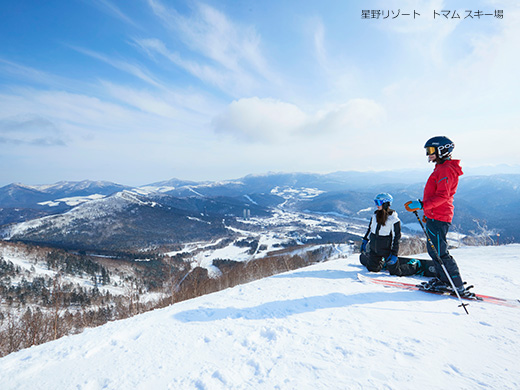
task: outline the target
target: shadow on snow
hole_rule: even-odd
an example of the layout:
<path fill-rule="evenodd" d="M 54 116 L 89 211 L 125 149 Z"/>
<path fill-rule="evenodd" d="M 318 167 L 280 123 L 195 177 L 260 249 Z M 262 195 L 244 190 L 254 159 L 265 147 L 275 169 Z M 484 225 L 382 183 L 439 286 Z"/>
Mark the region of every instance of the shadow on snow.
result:
<path fill-rule="evenodd" d="M 269 319 L 286 318 L 293 315 L 308 313 L 323 309 L 338 308 L 344 308 L 350 306 L 359 306 L 367 304 L 382 302 L 406 302 L 412 300 L 426 300 L 439 299 L 436 297 L 423 296 L 406 291 L 395 291 L 391 294 L 380 292 L 359 293 L 351 295 L 347 295 L 340 293 L 332 293 L 321 296 L 315 296 L 283 301 L 278 301 L 268 302 L 254 307 L 242 308 L 203 308 L 181 312 L 174 315 L 175 318 L 183 322 L 207 322 L 228 319 L 262 320 Z"/>

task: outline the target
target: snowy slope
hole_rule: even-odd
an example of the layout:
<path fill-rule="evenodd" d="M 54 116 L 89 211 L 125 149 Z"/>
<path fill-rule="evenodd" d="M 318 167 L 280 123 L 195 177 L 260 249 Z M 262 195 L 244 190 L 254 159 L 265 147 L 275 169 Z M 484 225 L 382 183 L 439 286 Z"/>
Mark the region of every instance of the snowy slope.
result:
<path fill-rule="evenodd" d="M 0 257 L 20 268 L 25 272 L 21 275 L 14 278 L 10 278 L 10 283 L 6 283 L 16 287 L 22 277 L 31 283 L 35 278 L 55 278 L 58 272 L 56 269 L 49 269 L 45 260 L 38 256 L 29 254 L 16 248 L 5 245 L 0 245 Z M 106 285 L 99 284 L 95 286 L 92 280 L 92 275 L 85 273 L 78 273 L 75 275 L 68 274 L 64 272 L 60 272 L 60 278 L 61 282 L 67 284 L 69 283 L 88 290 L 92 289 L 95 287 L 103 294 L 107 292 L 114 295 L 123 295 L 127 293 L 123 277 L 130 276 L 131 272 L 124 272 L 124 267 L 120 267 L 119 273 L 113 272 L 111 276 L 111 283 Z M 101 279 L 101 274 L 97 276 Z"/>
<path fill-rule="evenodd" d="M 516 389 L 520 388 L 520 309 L 475 302 L 468 307 L 470 315 L 465 315 L 455 299 L 361 283 L 355 278 L 358 272 L 366 273 L 353 255 L 229 289 L 125 320 L 115 322 L 43 345 L 20 351 L 0 359 L 0 381 L 2 389 L 416 389 Z M 520 294 L 520 244 L 501 247 L 469 247 L 453 250 L 464 277 L 476 286 L 479 293 L 515 298 Z"/>
<path fill-rule="evenodd" d="M 97 194 L 93 194 L 86 196 L 79 196 L 64 198 L 57 199 L 38 203 L 39 205 L 53 207 L 59 206 L 62 202 L 68 206 L 74 207 L 80 204 L 88 202 L 92 200 L 101 199 L 105 198 L 105 195 Z"/>
<path fill-rule="evenodd" d="M 16 236 L 32 231 L 40 231 L 49 230 L 54 231 L 59 230 L 62 234 L 66 234 L 71 230 L 71 225 L 76 221 L 85 221 L 93 225 L 102 222 L 117 212 L 122 210 L 132 204 L 142 205 L 155 206 L 155 202 L 147 202 L 142 200 L 132 192 L 125 190 L 107 198 L 99 197 L 92 199 L 88 202 L 80 204 L 79 206 L 65 213 L 61 214 L 48 216 L 14 225 L 7 230 L 9 239 Z"/>

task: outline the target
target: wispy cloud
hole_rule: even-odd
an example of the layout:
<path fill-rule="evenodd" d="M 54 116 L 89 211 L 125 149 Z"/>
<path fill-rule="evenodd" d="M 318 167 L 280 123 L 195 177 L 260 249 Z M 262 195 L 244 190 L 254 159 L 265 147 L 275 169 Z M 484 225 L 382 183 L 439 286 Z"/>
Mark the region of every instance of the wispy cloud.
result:
<path fill-rule="evenodd" d="M 16 117 L 6 118 L 0 120 L 0 133 L 25 132 L 30 131 L 36 128 L 47 130 L 56 131 L 57 129 L 54 123 L 48 119 L 36 116 L 20 116 Z"/>
<path fill-rule="evenodd" d="M 30 88 L 17 88 L 8 93 L 0 94 L 0 117 L 3 118 L 4 129 L 22 128 L 38 123 L 47 125 L 42 127 L 47 131 L 58 129 L 62 132 L 66 132 L 73 127 L 86 132 L 93 132 L 99 129 L 125 131 L 129 122 L 136 121 L 138 115 L 117 104 L 107 102 L 95 97 L 62 91 L 47 91 Z M 75 136 L 72 132 L 68 135 Z"/>
<path fill-rule="evenodd" d="M 84 143 L 93 138 L 126 138 L 128 142 L 139 146 L 137 140 L 146 133 L 145 143 L 153 144 L 157 139 L 167 143 L 170 138 L 191 138 L 190 131 L 195 136 L 212 135 L 208 125 L 212 116 L 216 115 L 219 104 L 195 93 L 191 94 L 169 91 L 156 94 L 103 81 L 101 85 L 105 94 L 103 98 L 62 91 L 44 91 L 31 88 L 17 88 L 7 93 L 0 94 L 0 136 L 4 137 L 4 141 L 13 140 L 28 141 L 40 138 L 62 139 L 66 144 Z"/>
<path fill-rule="evenodd" d="M 313 39 L 314 37 L 314 46 L 317 60 L 320 65 L 325 68 L 328 68 L 328 57 L 327 52 L 325 46 L 325 28 L 321 20 L 316 23 Z"/>
<path fill-rule="evenodd" d="M 329 44 L 326 26 L 321 18 L 313 18 L 309 24 L 312 31 L 312 47 L 314 51 L 315 60 L 319 67 L 320 73 L 316 78 L 320 80 L 324 89 L 329 97 L 333 97 L 344 101 L 344 95 L 350 95 L 354 84 L 359 83 L 361 77 L 361 73 L 358 67 L 354 66 L 349 55 L 345 56 L 337 52 L 334 47 L 329 49 L 327 45 Z"/>
<path fill-rule="evenodd" d="M 19 80 L 33 84 L 37 84 L 45 86 L 52 86 L 56 88 L 65 88 L 72 89 L 77 87 L 81 83 L 76 80 L 73 80 L 31 67 L 1 58 L 0 59 L 0 71 L 5 75 L 9 75 L 12 84 L 17 84 L 14 80 Z"/>
<path fill-rule="evenodd" d="M 221 106 L 221 104 L 207 96 L 199 93 L 186 91 L 178 91 L 174 89 L 170 89 L 166 91 L 154 92 L 138 89 L 123 85 L 118 85 L 104 80 L 101 84 L 108 96 L 124 104 L 135 108 L 143 112 L 167 119 L 173 119 L 182 123 L 197 123 L 203 127 Z"/>
<path fill-rule="evenodd" d="M 60 139 L 49 137 L 42 138 L 24 139 L 5 137 L 0 136 L 0 144 L 17 145 L 26 145 L 47 147 L 50 146 L 64 146 L 66 145 L 64 141 Z"/>
<path fill-rule="evenodd" d="M 152 57 L 157 54 L 161 55 L 169 61 L 188 72 L 195 77 L 214 86 L 215 86 L 224 91 L 232 91 L 238 82 L 244 83 L 244 78 L 237 80 L 234 74 L 207 64 L 201 64 L 195 61 L 187 60 L 182 57 L 179 53 L 168 50 L 165 44 L 158 39 L 136 39 L 135 43 Z M 251 81 L 246 83 L 250 85 Z"/>
<path fill-rule="evenodd" d="M 188 60 L 181 57 L 189 54 L 173 53 L 167 50 L 165 44 L 156 40 L 139 40 L 140 45 L 163 55 L 195 76 L 205 81 L 209 81 L 222 88 L 231 80 L 236 79 L 235 86 L 242 85 L 242 90 L 251 91 L 266 81 L 279 82 L 278 77 L 270 68 L 261 48 L 261 38 L 252 26 L 247 26 L 234 23 L 223 13 L 208 5 L 200 3 L 195 4 L 192 14 L 188 16 L 182 15 L 174 9 L 168 8 L 157 0 L 149 0 L 148 2 L 152 10 L 168 29 L 178 35 L 186 47 L 197 60 Z M 206 59 L 201 63 L 200 54 Z"/>
<path fill-rule="evenodd" d="M 128 24 L 141 29 L 141 26 L 137 23 L 112 2 L 107 0 L 90 0 L 92 4 L 96 5 L 100 9 L 105 12 Z"/>
<path fill-rule="evenodd" d="M 75 46 L 69 46 L 73 49 L 81 53 L 104 62 L 109 65 L 115 68 L 132 75 L 145 82 L 156 87 L 161 89 L 166 88 L 152 73 L 147 70 L 144 66 L 129 62 L 119 59 L 111 58 L 105 55 L 88 49 Z"/>

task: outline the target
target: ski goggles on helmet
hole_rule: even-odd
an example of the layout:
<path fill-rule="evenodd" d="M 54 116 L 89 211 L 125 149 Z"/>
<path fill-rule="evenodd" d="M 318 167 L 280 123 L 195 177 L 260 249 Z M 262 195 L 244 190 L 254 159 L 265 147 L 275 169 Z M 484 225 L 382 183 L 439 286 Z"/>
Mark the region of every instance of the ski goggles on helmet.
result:
<path fill-rule="evenodd" d="M 437 150 L 437 148 L 433 146 L 427 146 L 429 147 L 425 147 L 426 153 L 427 156 L 435 154 Z"/>
<path fill-rule="evenodd" d="M 376 206 L 382 206 L 383 204 L 388 202 L 388 200 L 375 199 L 374 201 Z"/>

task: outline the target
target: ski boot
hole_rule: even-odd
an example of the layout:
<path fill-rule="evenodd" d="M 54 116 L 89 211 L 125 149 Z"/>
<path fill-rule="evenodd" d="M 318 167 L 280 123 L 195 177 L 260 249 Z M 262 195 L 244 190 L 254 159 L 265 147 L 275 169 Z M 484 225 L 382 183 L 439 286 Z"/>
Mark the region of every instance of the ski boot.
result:
<path fill-rule="evenodd" d="M 457 291 L 458 293 L 461 298 L 472 299 L 476 299 L 475 293 L 468 291 L 475 286 L 471 285 L 466 288 L 464 285 L 459 287 L 458 286 Z M 453 291 L 452 295 L 456 295 Z"/>

